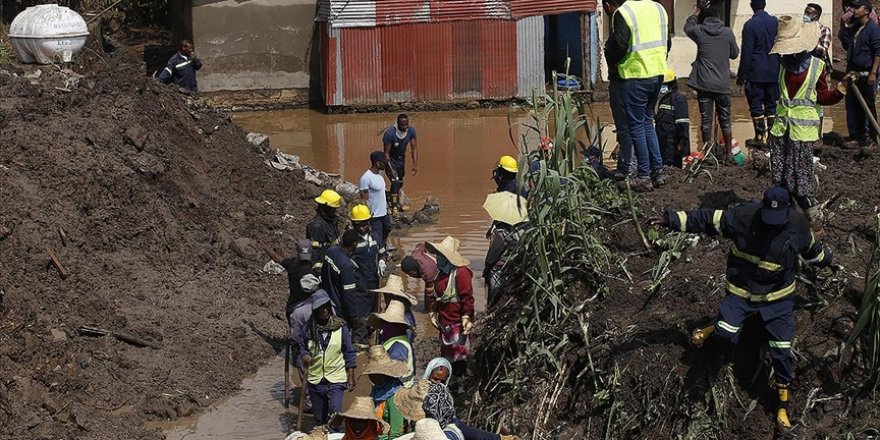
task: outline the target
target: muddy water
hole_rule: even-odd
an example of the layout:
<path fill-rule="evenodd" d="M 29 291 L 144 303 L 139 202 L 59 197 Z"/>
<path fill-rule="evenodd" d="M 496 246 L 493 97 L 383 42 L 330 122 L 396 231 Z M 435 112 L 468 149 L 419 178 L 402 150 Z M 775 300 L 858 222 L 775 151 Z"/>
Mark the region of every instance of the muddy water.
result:
<path fill-rule="evenodd" d="M 463 254 L 471 260 L 475 274 L 481 274 L 487 244 L 484 235 L 490 221 L 481 207 L 486 195 L 495 188 L 489 174 L 500 155 L 518 153 L 523 133 L 527 134 L 527 145 L 537 146 L 537 138 L 525 127 L 531 123 L 527 115 L 500 110 L 411 113 L 410 118 L 418 133 L 419 151 L 419 167 L 417 176 L 407 176 L 404 188 L 416 209 L 427 196 L 438 197 L 442 206 L 438 224 L 409 231 L 405 237 L 391 239 L 399 248 L 407 251 L 423 240 L 438 241 L 448 234 L 461 239 Z M 300 157 L 302 162 L 323 170 L 340 174 L 349 181 L 356 182 L 369 165 L 368 153 L 382 148 L 380 132 L 394 122 L 395 114 L 327 115 L 307 110 L 235 114 L 233 119 L 246 130 L 268 134 L 274 147 Z M 284 437 L 290 420 L 283 407 L 283 358 L 278 356 L 268 360 L 255 376 L 244 380 L 239 394 L 213 406 L 198 417 L 154 426 L 165 431 L 170 440 L 236 439 L 275 440 Z M 742 143 L 754 134 L 745 100 L 734 100 L 734 136 Z M 842 106 L 830 108 L 823 127 L 826 132 L 834 129 L 833 119 L 845 121 Z M 690 99 L 691 139 L 696 144 L 699 117 L 695 99 Z M 478 310 L 486 306 L 482 279 L 474 281 Z M 606 104 L 596 104 L 593 108 L 604 123 L 612 121 Z M 368 391 L 368 381 L 363 379 L 355 393 L 347 393 L 346 401 L 354 394 L 365 395 Z M 417 314 L 422 338 L 429 326 L 423 314 Z M 415 293 L 418 284 L 410 279 L 408 288 Z M 610 127 L 604 136 L 614 141 Z M 312 424 L 307 414 L 304 421 L 307 427 Z M 295 408 L 291 412 L 295 422 Z"/>

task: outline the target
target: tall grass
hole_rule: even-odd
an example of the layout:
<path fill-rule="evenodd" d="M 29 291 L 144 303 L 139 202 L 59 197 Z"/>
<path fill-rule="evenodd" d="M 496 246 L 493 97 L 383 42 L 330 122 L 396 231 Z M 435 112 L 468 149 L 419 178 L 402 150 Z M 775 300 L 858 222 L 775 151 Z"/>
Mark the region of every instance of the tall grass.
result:
<path fill-rule="evenodd" d="M 861 335 L 865 337 L 867 368 L 868 366 L 870 386 L 875 389 L 880 382 L 880 286 L 880 237 L 880 214 L 876 216 L 875 244 L 873 252 L 868 262 L 863 296 L 858 319 L 846 343 L 851 346 Z"/>
<path fill-rule="evenodd" d="M 533 106 L 529 108 L 530 122 L 525 124 L 527 133 L 551 139 L 554 145 L 546 150 L 528 142 L 529 136 L 523 135 L 518 186 L 528 188 L 527 207 L 530 221 L 519 228 L 519 242 L 509 255 L 505 270 L 511 285 L 498 307 L 494 322 L 501 324 L 484 329 L 480 340 L 489 342 L 475 352 L 478 382 L 487 385 L 481 392 L 493 395 L 492 414 L 519 426 L 525 422 L 531 427 L 533 440 L 553 435 L 545 429 L 563 390 L 569 389 L 574 376 L 584 376 L 584 371 L 574 370 L 579 361 L 567 355 L 575 349 L 589 344 L 589 304 L 607 294 L 607 277 L 620 263 L 600 239 L 601 228 L 628 211 L 627 200 L 610 181 L 600 179 L 596 172 L 582 160 L 588 145 L 601 145 L 601 122 L 590 117 L 590 108 L 572 91 L 554 89 L 551 93 L 535 97 Z M 518 404 L 527 400 L 539 406 L 525 412 L 517 409 Z M 535 419 L 521 420 L 525 413 Z"/>

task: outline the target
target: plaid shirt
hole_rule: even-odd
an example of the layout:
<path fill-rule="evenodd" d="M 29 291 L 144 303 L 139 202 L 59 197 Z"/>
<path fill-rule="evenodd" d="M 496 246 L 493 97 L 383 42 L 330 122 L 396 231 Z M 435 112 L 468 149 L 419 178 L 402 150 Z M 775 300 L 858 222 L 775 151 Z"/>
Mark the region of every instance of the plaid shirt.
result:
<path fill-rule="evenodd" d="M 820 37 L 817 45 L 813 52 L 813 55 L 823 60 L 827 65 L 830 70 L 831 66 L 830 51 L 832 39 L 832 32 L 830 28 L 819 23 L 820 29 Z"/>

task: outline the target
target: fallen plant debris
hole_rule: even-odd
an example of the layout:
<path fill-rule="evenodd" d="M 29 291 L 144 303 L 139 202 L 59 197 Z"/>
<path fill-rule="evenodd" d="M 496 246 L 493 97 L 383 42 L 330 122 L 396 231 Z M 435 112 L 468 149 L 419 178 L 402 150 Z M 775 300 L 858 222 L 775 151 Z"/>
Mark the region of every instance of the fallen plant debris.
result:
<path fill-rule="evenodd" d="M 510 257 L 513 279 L 527 279 L 502 299 L 481 324 L 470 388 L 479 392 L 469 421 L 486 426 L 506 426 L 530 439 L 576 438 L 581 439 L 753 439 L 788 434 L 804 438 L 868 438 L 880 413 L 874 390 L 878 374 L 877 262 L 874 243 L 880 235 L 873 208 L 880 205 L 879 159 L 829 145 L 822 149 L 823 183 L 817 196 L 832 201 L 824 205 L 829 214 L 815 235 L 834 251 L 836 268 L 818 273 L 802 272 L 795 315 L 798 330 L 792 347 L 797 360 L 792 392 L 795 426 L 790 433 L 775 432 L 775 395 L 767 380 L 772 376 L 765 338 L 759 327 L 747 321 L 737 347 L 730 353 L 709 342 L 700 350 L 687 343 L 690 331 L 712 321 L 723 295 L 723 280 L 728 244 L 704 235 L 694 242 L 679 232 L 660 236 L 649 228 L 645 237 L 657 246 L 647 253 L 636 224 L 669 209 L 722 208 L 758 199 L 771 183 L 764 168 L 715 164 L 709 179 L 696 179 L 705 162 L 684 170 L 673 170 L 669 185 L 628 202 L 625 194 L 608 190 L 605 182 L 587 178 L 585 170 L 563 162 L 577 138 L 596 142 L 587 129 L 588 109 L 563 92 L 544 97 L 547 107 L 535 106 L 536 122 L 550 120 L 555 151 L 546 153 L 531 188 L 529 203 L 531 224 L 519 233 L 533 238 Z M 558 190 L 577 201 L 577 209 L 556 198 Z M 837 209 L 832 200 L 844 200 Z"/>

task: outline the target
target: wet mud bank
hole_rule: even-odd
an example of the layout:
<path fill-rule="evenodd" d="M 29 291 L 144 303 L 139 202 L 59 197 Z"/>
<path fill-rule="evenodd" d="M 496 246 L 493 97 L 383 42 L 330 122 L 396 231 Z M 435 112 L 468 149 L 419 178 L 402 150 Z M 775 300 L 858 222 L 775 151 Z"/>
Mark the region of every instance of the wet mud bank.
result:
<path fill-rule="evenodd" d="M 227 115 L 209 108 L 197 98 L 142 77 L 136 69 L 109 69 L 88 77 L 44 68 L 38 77 L 31 68 L 0 71 L 0 206 L 0 328 L 0 423 L 6 438 L 91 438 L 100 439 L 163 438 L 162 432 L 145 428 L 145 422 L 191 415 L 238 389 L 242 379 L 282 348 L 286 325 L 282 312 L 287 294 L 286 278 L 262 273 L 264 243 L 288 253 L 314 212 L 312 199 L 321 189 L 303 170 L 277 171 L 269 163 L 273 155 L 248 142 L 246 135 Z"/>

